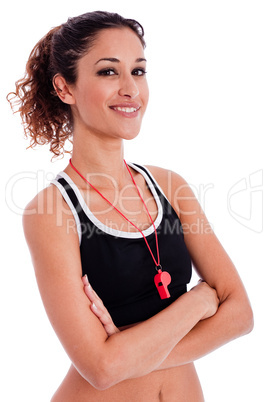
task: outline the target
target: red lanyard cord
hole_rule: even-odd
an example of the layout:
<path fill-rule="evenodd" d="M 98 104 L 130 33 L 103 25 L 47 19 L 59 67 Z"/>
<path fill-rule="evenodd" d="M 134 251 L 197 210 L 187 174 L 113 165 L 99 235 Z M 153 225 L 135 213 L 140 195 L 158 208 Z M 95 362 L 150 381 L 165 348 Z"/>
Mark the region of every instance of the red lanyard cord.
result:
<path fill-rule="evenodd" d="M 115 209 L 120 215 L 139 231 L 143 237 L 152 257 L 156 267 L 161 268 L 158 241 L 157 232 L 154 223 L 145 203 L 136 184 L 132 174 L 125 160 L 124 161 L 124 162 L 134 184 L 137 190 L 139 196 L 144 205 L 148 215 L 152 223 L 154 229 L 155 235 L 156 246 L 157 254 L 157 262 L 154 256 L 146 238 L 142 231 L 132 222 L 118 209 L 105 197 L 103 196 L 101 192 L 90 183 L 74 166 L 72 163 L 71 158 L 69 162 L 69 163 L 79 176 L 85 180 L 97 193 Z"/>

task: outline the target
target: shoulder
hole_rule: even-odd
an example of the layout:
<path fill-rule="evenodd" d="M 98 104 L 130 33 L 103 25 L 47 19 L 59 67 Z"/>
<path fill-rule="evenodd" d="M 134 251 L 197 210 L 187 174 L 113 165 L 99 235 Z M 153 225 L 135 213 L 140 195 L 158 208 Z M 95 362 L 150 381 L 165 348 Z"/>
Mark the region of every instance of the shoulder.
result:
<path fill-rule="evenodd" d="M 174 186 L 179 186 L 187 184 L 187 183 L 184 178 L 177 173 L 169 169 L 166 169 L 161 167 L 149 165 L 145 165 L 145 166 L 153 176 L 156 180 L 163 190 L 169 183 L 173 185 Z"/>
<path fill-rule="evenodd" d="M 33 215 L 37 215 L 46 210 L 46 211 L 50 209 L 54 204 L 59 202 L 61 198 L 60 193 L 54 185 L 49 185 L 49 186 L 40 191 L 27 205 L 24 211 L 26 216 L 30 214 Z"/>
<path fill-rule="evenodd" d="M 58 210 L 63 208 L 63 198 L 58 190 L 55 185 L 50 185 L 41 191 L 29 202 L 25 208 L 23 216 L 23 221 L 27 222 L 31 220 L 41 220 L 43 217 L 46 218 L 57 214 Z"/>
<path fill-rule="evenodd" d="M 180 175 L 172 170 L 150 165 L 145 166 L 152 175 L 164 193 L 166 197 L 178 214 L 180 215 L 181 210 L 184 209 L 185 211 L 185 203 L 194 197 L 194 195 L 189 185 L 185 179 Z"/>
<path fill-rule="evenodd" d="M 66 233 L 67 226 L 74 220 L 72 212 L 63 198 L 56 186 L 50 185 L 41 191 L 29 202 L 24 211 L 23 216 L 23 226 L 25 235 L 27 242 L 35 242 L 39 238 L 44 238 L 48 235 L 51 239 L 56 234 L 64 235 L 64 230 Z M 76 226 L 72 224 L 73 229 Z"/>

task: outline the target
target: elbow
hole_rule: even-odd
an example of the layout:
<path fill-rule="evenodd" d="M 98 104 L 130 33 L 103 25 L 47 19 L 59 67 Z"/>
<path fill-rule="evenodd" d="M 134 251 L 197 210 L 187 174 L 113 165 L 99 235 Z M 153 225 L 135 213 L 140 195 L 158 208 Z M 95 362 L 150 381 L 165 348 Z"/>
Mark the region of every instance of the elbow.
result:
<path fill-rule="evenodd" d="M 90 370 L 85 370 L 87 371 L 83 373 L 83 377 L 96 389 L 100 391 L 106 390 L 120 382 L 124 380 L 125 378 L 122 361 L 116 358 L 111 360 L 105 357 L 100 359 L 98 364 L 96 364 L 94 371 Z"/>
<path fill-rule="evenodd" d="M 102 364 L 99 364 L 98 368 L 97 369 L 94 374 L 85 372 L 82 375 L 90 385 L 91 385 L 97 390 L 102 391 L 106 390 L 115 384 L 112 380 L 110 373 L 104 368 Z"/>
<path fill-rule="evenodd" d="M 79 360 L 80 361 L 72 361 L 73 365 L 82 378 L 95 389 L 101 391 L 105 390 L 109 388 L 113 385 L 112 382 L 111 376 L 108 370 L 103 363 L 102 359 L 98 359 L 92 364 L 89 365 L 83 358 L 83 361 Z"/>
<path fill-rule="evenodd" d="M 245 322 L 245 333 L 243 334 L 247 334 L 249 333 L 253 330 L 254 326 L 254 316 L 253 311 L 251 307 L 249 307 L 247 314 L 247 316 Z"/>
<path fill-rule="evenodd" d="M 106 390 L 128 378 L 129 378 L 130 373 L 129 373 L 125 363 L 127 361 L 122 355 L 121 351 L 117 351 L 117 353 L 109 356 L 107 355 L 102 361 L 102 367 L 99 375 L 96 382 L 97 389 L 102 390 Z"/>
<path fill-rule="evenodd" d="M 133 369 L 131 364 L 129 364 L 130 360 L 129 345 L 125 347 L 121 343 L 115 342 L 116 336 L 110 336 L 103 345 L 103 347 L 92 356 L 92 351 L 87 353 L 84 352 L 84 346 L 81 353 L 77 354 L 75 359 L 72 359 L 73 365 L 82 377 L 93 387 L 97 390 L 102 391 L 106 390 L 130 377 L 131 377 Z"/>
<path fill-rule="evenodd" d="M 253 311 L 249 302 L 248 301 L 245 303 L 241 303 L 238 309 L 237 313 L 237 320 L 236 320 L 238 327 L 238 335 L 241 336 L 249 334 L 253 329 L 254 327 L 254 318 Z"/>
<path fill-rule="evenodd" d="M 92 375 L 92 373 L 88 373 L 85 371 L 80 371 L 78 370 L 80 374 L 91 386 L 97 390 L 102 391 L 103 391 L 109 388 L 113 385 L 110 380 L 109 376 L 99 372 Z"/>
<path fill-rule="evenodd" d="M 249 300 L 245 292 L 232 292 L 223 300 L 222 305 L 226 305 L 226 324 L 228 321 L 229 330 L 226 330 L 229 332 L 230 340 L 249 334 L 253 330 L 254 326 L 254 317 L 252 308 Z"/>
<path fill-rule="evenodd" d="M 106 378 L 104 374 L 98 373 L 97 373 L 92 376 L 93 375 L 88 375 L 86 374 L 83 376 L 90 385 L 97 390 L 101 391 L 105 390 L 109 388 L 109 385 L 108 378 Z"/>
<path fill-rule="evenodd" d="M 97 390 L 102 391 L 106 390 L 112 386 L 112 385 L 107 377 L 96 377 L 93 382 L 90 382 L 93 387 Z"/>

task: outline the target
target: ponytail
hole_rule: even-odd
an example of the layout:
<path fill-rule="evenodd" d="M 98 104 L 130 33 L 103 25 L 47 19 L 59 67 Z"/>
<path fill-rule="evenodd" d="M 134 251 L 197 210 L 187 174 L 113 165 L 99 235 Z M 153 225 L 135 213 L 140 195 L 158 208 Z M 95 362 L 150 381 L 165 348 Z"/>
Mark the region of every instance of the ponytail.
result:
<path fill-rule="evenodd" d="M 61 27 L 60 26 L 50 30 L 35 46 L 31 52 L 27 62 L 25 76 L 16 82 L 16 91 L 8 94 L 7 98 L 14 112 L 19 112 L 22 120 L 25 136 L 31 139 L 30 148 L 38 145 L 42 145 L 50 143 L 50 149 L 54 154 L 54 156 L 58 156 L 62 153 L 62 149 L 66 140 L 72 135 L 72 122 L 70 106 L 64 103 L 59 99 L 53 86 L 52 80 L 54 75 L 50 57 L 51 53 L 51 47 L 53 36 Z M 15 110 L 18 105 L 19 107 Z"/>

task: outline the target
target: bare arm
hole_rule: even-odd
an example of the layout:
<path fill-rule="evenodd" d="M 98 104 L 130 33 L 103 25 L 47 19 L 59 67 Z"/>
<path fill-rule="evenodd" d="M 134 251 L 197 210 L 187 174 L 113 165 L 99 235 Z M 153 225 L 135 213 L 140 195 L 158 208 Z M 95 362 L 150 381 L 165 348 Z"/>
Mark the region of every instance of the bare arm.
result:
<path fill-rule="evenodd" d="M 231 298 L 220 305 L 216 314 L 211 317 L 204 320 L 200 320 L 176 345 L 167 357 L 155 370 L 166 369 L 186 364 L 194 361 L 200 358 L 239 336 L 248 333 L 252 327 L 246 311 L 244 311 L 244 306 L 238 299 L 236 308 L 234 308 L 234 302 Z M 108 336 L 110 336 L 114 333 L 120 331 L 114 325 L 112 320 L 106 308 L 93 290 L 89 290 L 85 285 L 85 292 L 89 298 L 98 307 L 92 310 L 103 324 Z"/>
<path fill-rule="evenodd" d="M 217 293 L 207 286 L 201 286 L 197 289 L 184 295 L 165 310 L 140 325 L 121 332 L 117 332 L 109 338 L 102 324 L 90 308 L 90 303 L 84 292 L 81 277 L 82 273 L 79 246 L 77 233 L 72 229 L 75 225 L 69 209 L 56 188 L 52 186 L 42 192 L 29 205 L 24 214 L 24 226 L 25 234 L 31 253 L 40 292 L 50 321 L 62 344 L 79 373 L 90 383 L 98 389 L 105 389 L 125 379 L 145 375 L 160 366 L 181 339 L 202 319 L 214 314 L 218 306 Z"/>
<path fill-rule="evenodd" d="M 251 308 L 246 292 L 236 269 L 212 230 L 206 217 L 188 184 L 179 175 L 157 168 L 152 168 L 152 172 L 161 184 L 173 207 L 180 217 L 184 231 L 184 238 L 195 268 L 202 279 L 217 291 L 220 303 L 217 313 L 212 317 L 198 323 L 176 346 L 165 361 L 160 365 L 158 369 L 173 367 L 193 361 L 203 356 L 230 341 L 251 331 L 253 327 L 253 316 Z M 167 178 L 167 173 L 171 174 L 170 188 L 166 188 Z"/>

